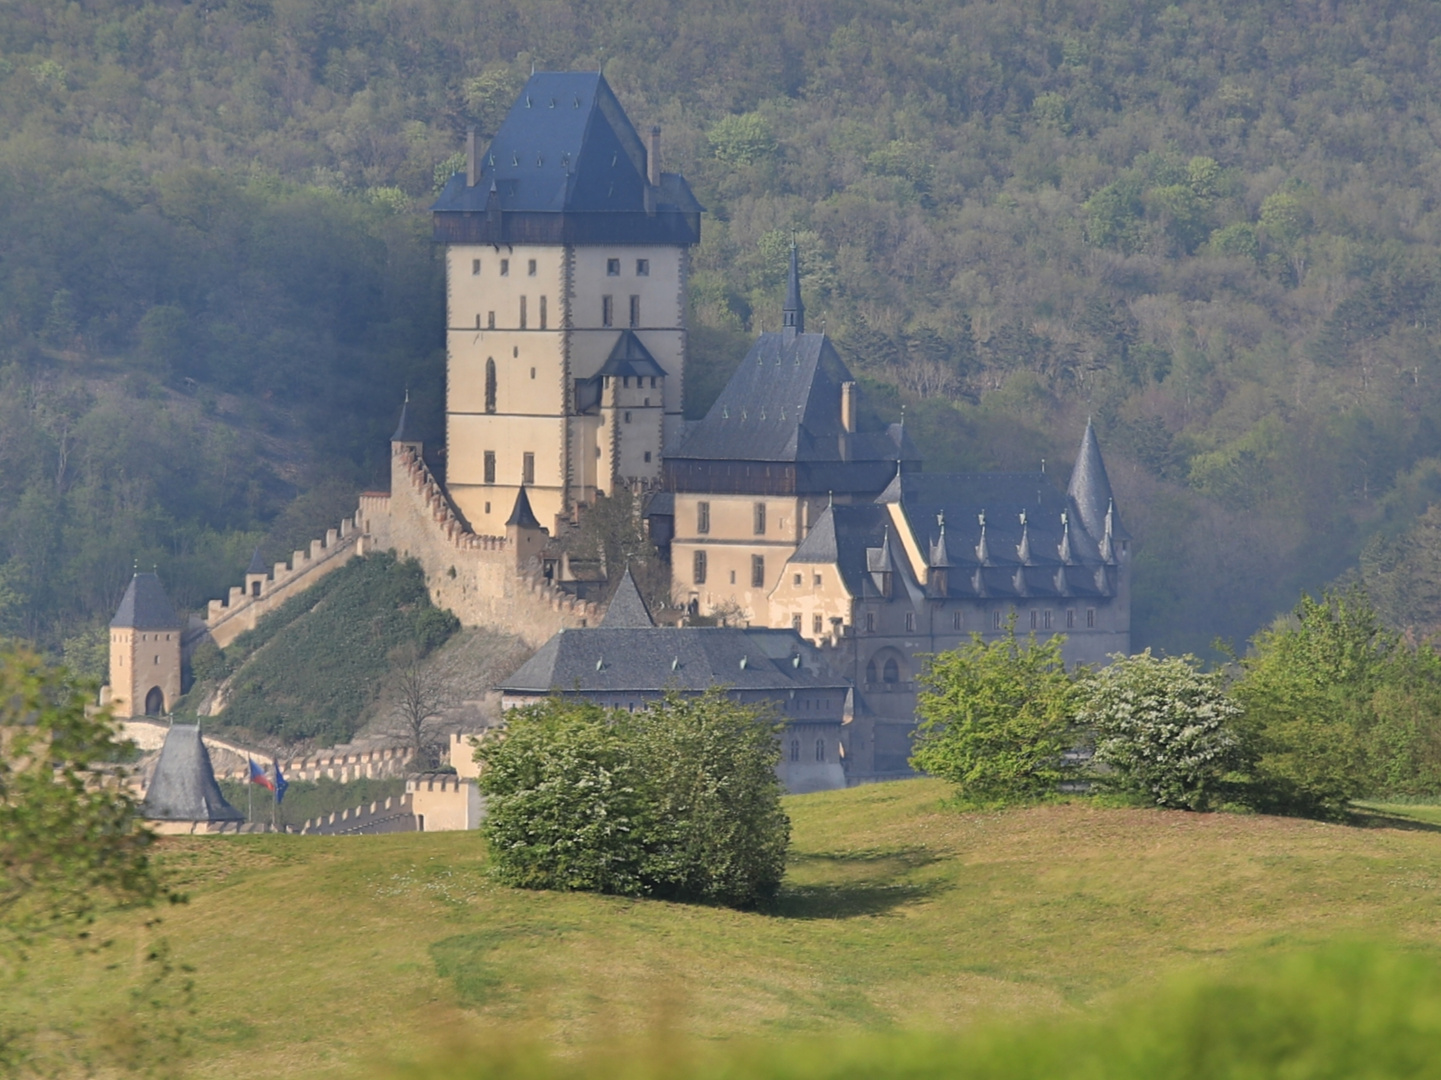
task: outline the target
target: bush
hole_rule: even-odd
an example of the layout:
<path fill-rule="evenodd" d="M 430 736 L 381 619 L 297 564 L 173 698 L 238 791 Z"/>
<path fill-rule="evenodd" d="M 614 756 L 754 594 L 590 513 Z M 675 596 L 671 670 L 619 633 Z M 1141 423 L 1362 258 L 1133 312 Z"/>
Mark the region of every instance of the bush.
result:
<path fill-rule="evenodd" d="M 1060 636 L 1038 644 L 1034 635 L 1018 641 L 1012 616 L 1005 636 L 989 643 L 973 632 L 971 644 L 931 657 L 920 680 L 926 688 L 918 695 L 917 712 L 920 719 L 911 763 L 915 768 L 954 783 L 963 799 L 981 802 L 1033 798 L 1054 792 L 1062 774 L 1062 754 L 1068 747 L 1076 685 L 1063 664 Z"/>
<path fill-rule="evenodd" d="M 500 880 L 522 887 L 593 891 L 747 906 L 773 896 L 781 883 L 790 824 L 779 803 L 781 790 L 774 771 L 779 752 L 768 708 L 735 704 L 714 688 L 700 699 L 672 696 L 637 714 L 559 698 L 510 713 L 504 737 L 482 744 L 478 755 L 485 765 L 479 784 L 489 800 L 485 831 Z"/>
<path fill-rule="evenodd" d="M 1077 721 L 1095 735 L 1095 762 L 1115 771 L 1105 784 L 1145 798 L 1158 806 L 1199 810 L 1209 808 L 1226 775 L 1238 762 L 1238 742 L 1231 728 L 1240 710 L 1224 693 L 1220 674 L 1204 674 L 1196 657 L 1156 658 L 1149 650 L 1131 657 L 1116 654 L 1111 665 L 1083 681 Z"/>

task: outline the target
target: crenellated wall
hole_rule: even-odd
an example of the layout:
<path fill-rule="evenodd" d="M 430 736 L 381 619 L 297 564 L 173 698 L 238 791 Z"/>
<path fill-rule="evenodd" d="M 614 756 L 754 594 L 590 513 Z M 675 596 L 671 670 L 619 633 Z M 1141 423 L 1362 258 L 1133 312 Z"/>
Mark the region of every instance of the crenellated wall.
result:
<path fill-rule="evenodd" d="M 418 830 L 428 832 L 469 830 L 478 828 L 485 813 L 485 804 L 474 779 L 441 774 L 425 774 L 408 780 L 406 787 L 416 821 Z"/>
<path fill-rule="evenodd" d="M 259 619 L 364 551 L 355 518 L 345 518 L 336 529 L 328 530 L 324 538 L 313 540 L 307 549 L 293 552 L 290 562 L 277 562 L 270 574 L 246 574 L 245 585 L 232 587 L 226 600 L 210 600 L 205 621 L 210 635 L 222 649 L 242 633 L 255 627 Z"/>
<path fill-rule="evenodd" d="M 362 779 L 398 778 L 404 776 L 414 755 L 413 747 L 390 747 L 382 749 L 345 754 L 322 754 L 304 758 L 281 761 L 282 774 L 290 781 L 313 781 L 325 778 L 344 783 Z M 248 778 L 248 765 L 242 761 L 240 766 L 217 774 L 226 779 L 243 780 Z M 263 760 L 260 754 L 255 754 L 256 760 Z M 207 746 L 212 741 L 206 738 Z"/>
<path fill-rule="evenodd" d="M 304 835 L 371 835 L 384 833 L 417 831 L 417 823 L 412 808 L 412 796 L 408 793 L 401 796 L 308 820 L 297 830 Z"/>
<path fill-rule="evenodd" d="M 414 444 L 394 444 L 392 460 L 392 490 L 388 496 L 371 493 L 362 496 L 358 516 L 366 550 L 395 550 L 400 557 L 415 557 L 423 566 L 433 603 L 454 612 L 464 626 L 488 626 L 512 632 L 536 648 L 561 629 L 578 627 L 597 621 L 602 609 L 556 589 L 541 575 L 532 537 L 516 529 L 517 536 L 476 535 L 458 516 Z"/>

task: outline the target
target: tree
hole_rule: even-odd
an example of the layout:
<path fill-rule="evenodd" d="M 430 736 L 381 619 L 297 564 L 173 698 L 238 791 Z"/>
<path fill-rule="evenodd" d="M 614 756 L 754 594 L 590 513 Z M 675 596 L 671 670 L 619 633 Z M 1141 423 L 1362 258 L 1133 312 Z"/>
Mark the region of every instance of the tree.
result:
<path fill-rule="evenodd" d="M 166 889 L 148 853 L 154 838 L 140 819 L 138 806 L 115 763 L 127 756 L 132 744 L 121 740 L 108 713 L 88 711 L 89 693 L 69 681 L 63 669 L 49 667 L 34 653 L 22 647 L 0 653 L 0 972 L 13 979 L 23 975 L 26 948 L 45 936 L 81 933 L 106 906 L 150 905 L 165 896 Z M 0 1027 L 0 1073 L 29 1058 L 30 1048 L 23 1032 Z"/>
<path fill-rule="evenodd" d="M 1366 794 L 1379 770 L 1374 739 L 1384 728 L 1374 706 L 1377 692 L 1394 683 L 1400 636 L 1384 627 L 1363 592 L 1354 588 L 1344 593 L 1327 592 L 1318 600 L 1304 594 L 1294 611 L 1254 637 L 1250 653 L 1242 660 L 1243 675 L 1232 691 L 1245 712 L 1240 729 L 1243 748 L 1254 778 L 1254 798 L 1260 806 L 1278 811 L 1333 818 L 1344 816 L 1352 800 Z"/>
<path fill-rule="evenodd" d="M 1214 799 L 1224 776 L 1237 764 L 1238 742 L 1232 728 L 1240 710 L 1225 694 L 1220 673 L 1203 673 L 1195 656 L 1156 658 L 1148 649 L 1135 656 L 1114 655 L 1111 664 L 1082 682 L 1077 722 L 1091 730 L 1095 739 L 1095 762 L 1114 770 L 1110 784 L 1167 808 L 1206 809 Z"/>
<path fill-rule="evenodd" d="M 775 771 L 779 759 L 778 720 L 772 705 L 735 703 L 722 688 L 712 687 L 699 698 L 670 694 L 630 721 L 652 822 L 642 874 L 653 895 L 679 900 L 712 901 L 742 908 L 775 896 L 783 878 L 791 825 L 780 801 L 782 790 Z"/>
<path fill-rule="evenodd" d="M 490 801 L 484 828 L 500 880 L 523 887 L 593 891 L 748 906 L 774 896 L 782 879 L 790 829 L 774 769 L 779 756 L 775 719 L 769 708 L 735 703 L 718 687 L 695 699 L 671 695 L 638 714 L 557 698 L 509 713 L 505 731 L 482 741 L 476 755 L 484 764 L 479 785 Z"/>
<path fill-rule="evenodd" d="M 445 711 L 455 704 L 452 688 L 444 672 L 435 665 L 427 662 L 426 654 L 413 642 L 396 649 L 391 658 L 394 673 L 392 677 L 391 732 L 402 738 L 414 753 L 414 762 L 421 767 L 433 764 L 440 735 L 439 723 Z"/>
<path fill-rule="evenodd" d="M 968 645 L 930 657 L 919 681 L 926 687 L 918 696 L 917 713 L 920 719 L 911 763 L 915 768 L 952 782 L 963 799 L 985 802 L 1041 797 L 1053 791 L 1063 774 L 1061 755 L 1068 748 L 1076 686 L 1062 659 L 1060 636 L 1038 643 L 1034 635 L 1018 641 L 1012 616 L 1003 637 L 988 643 L 976 632 Z"/>

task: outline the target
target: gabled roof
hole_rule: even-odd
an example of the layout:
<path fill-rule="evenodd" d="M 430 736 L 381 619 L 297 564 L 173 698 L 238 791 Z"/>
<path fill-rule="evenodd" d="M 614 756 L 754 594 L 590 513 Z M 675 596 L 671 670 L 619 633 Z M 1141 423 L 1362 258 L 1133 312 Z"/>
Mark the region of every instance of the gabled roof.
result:
<path fill-rule="evenodd" d="M 620 376 L 665 377 L 667 373 L 635 334 L 626 328 L 620 334 L 606 361 L 595 377 Z"/>
<path fill-rule="evenodd" d="M 658 693 L 667 689 L 700 693 L 714 685 L 725 685 L 735 691 L 781 691 L 802 686 L 842 686 L 841 680 L 818 676 L 813 649 L 792 631 L 759 630 L 719 627 L 595 628 L 558 631 L 528 662 L 496 688 L 503 692 L 529 694 L 604 692 Z M 799 667 L 793 663 L 793 657 L 801 657 Z"/>
<path fill-rule="evenodd" d="M 702 210 L 682 176 L 662 173 L 658 187 L 652 188 L 648 179 L 647 149 L 602 74 L 595 72 L 537 72 L 531 76 L 491 143 L 479 157 L 476 184 L 468 187 L 466 174 L 458 173 L 449 180 L 431 210 L 437 215 L 472 215 L 483 228 L 485 215 L 644 215 L 653 221 L 683 215 L 698 215 Z M 501 242 L 501 235 L 474 239 Z M 662 230 L 675 226 L 659 220 Z"/>
<path fill-rule="evenodd" d="M 524 484 L 518 490 L 517 497 L 510 516 L 505 523 L 506 526 L 517 526 L 521 528 L 534 529 L 543 528 L 534 514 Z"/>
<path fill-rule="evenodd" d="M 841 425 L 841 385 L 855 380 L 825 334 L 768 333 L 760 335 L 704 419 L 691 428 L 678 450 L 667 457 L 676 459 L 784 462 L 894 461 L 898 455 L 914 461 L 919 456 L 898 428 L 896 433 L 846 433 Z"/>
<path fill-rule="evenodd" d="M 656 624 L 627 566 L 600 624 L 601 628 L 651 628 Z"/>
<path fill-rule="evenodd" d="M 172 725 L 167 734 L 144 800 L 142 814 L 147 819 L 177 821 L 243 821 L 245 816 L 226 801 L 216 783 L 210 758 L 202 740 L 198 725 Z"/>
<path fill-rule="evenodd" d="M 170 602 L 156 574 L 136 572 L 133 577 L 110 624 L 111 628 L 129 628 L 143 630 L 179 630 L 183 625 Z"/>

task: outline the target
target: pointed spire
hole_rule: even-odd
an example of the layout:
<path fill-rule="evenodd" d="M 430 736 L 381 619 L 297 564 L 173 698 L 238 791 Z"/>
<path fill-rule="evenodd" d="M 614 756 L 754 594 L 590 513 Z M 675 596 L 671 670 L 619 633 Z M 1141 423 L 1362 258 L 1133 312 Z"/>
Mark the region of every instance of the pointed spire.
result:
<path fill-rule="evenodd" d="M 264 575 L 268 573 L 268 568 L 263 560 L 261 556 L 261 548 L 257 547 L 254 551 L 246 571 L 246 575 Z"/>
<path fill-rule="evenodd" d="M 1103 535 L 1108 507 L 1113 504 L 1113 495 L 1092 422 L 1088 419 L 1081 445 L 1068 485 L 1068 494 L 1075 506 L 1081 525 L 1094 539 Z"/>
<path fill-rule="evenodd" d="M 538 529 L 542 527 L 534 514 L 530 504 L 525 486 L 523 484 L 518 491 L 516 500 L 511 514 L 505 523 L 506 527 L 513 526 L 528 529 Z"/>
<path fill-rule="evenodd" d="M 415 434 L 413 423 L 409 421 L 408 414 L 409 392 L 407 387 L 397 427 L 390 440 L 393 444 L 400 443 L 408 443 L 413 444 L 421 441 Z"/>
<path fill-rule="evenodd" d="M 980 536 L 976 548 L 976 557 L 982 565 L 990 565 L 990 556 L 986 534 L 986 519 L 985 512 L 983 509 L 978 516 L 978 520 L 980 527 Z"/>
<path fill-rule="evenodd" d="M 1069 515 L 1067 511 L 1062 511 L 1061 520 L 1063 531 L 1062 537 L 1058 547 L 1058 555 L 1062 562 L 1068 565 L 1072 564 L 1074 560 L 1070 537 L 1070 530 Z"/>
<path fill-rule="evenodd" d="M 931 544 L 929 565 L 933 568 L 947 568 L 951 566 L 946 535 L 944 510 L 936 514 L 939 532 L 937 539 Z"/>
<path fill-rule="evenodd" d="M 1019 518 L 1022 529 L 1021 539 L 1017 547 L 1017 556 L 1023 564 L 1029 565 L 1032 561 L 1030 546 L 1028 521 L 1026 513 L 1021 511 Z"/>
<path fill-rule="evenodd" d="M 804 333 L 804 309 L 801 297 L 798 264 L 798 247 L 793 238 L 790 250 L 786 299 L 783 311 L 783 329 L 788 336 Z"/>

